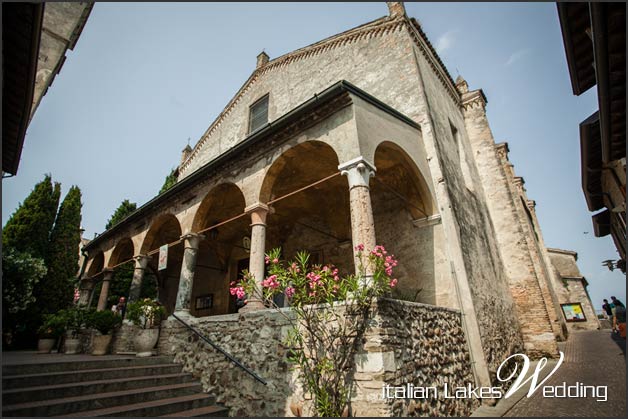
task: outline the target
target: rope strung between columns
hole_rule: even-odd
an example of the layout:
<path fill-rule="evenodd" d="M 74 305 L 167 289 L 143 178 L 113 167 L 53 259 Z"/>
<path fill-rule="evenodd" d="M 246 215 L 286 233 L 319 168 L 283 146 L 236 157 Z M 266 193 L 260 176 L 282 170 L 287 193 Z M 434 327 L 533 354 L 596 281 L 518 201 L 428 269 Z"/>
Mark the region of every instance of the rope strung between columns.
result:
<path fill-rule="evenodd" d="M 303 187 L 272 200 L 266 203 L 267 207 L 277 202 L 325 182 L 341 174 L 339 171 L 333 174 Z M 245 212 L 231 218 L 213 225 L 194 233 L 195 234 L 201 234 L 203 233 L 219 227 L 249 214 Z M 107 267 L 107 269 L 114 269 L 122 265 L 130 262 L 134 260 L 134 258 L 130 258 L 111 267 Z M 180 243 L 184 240 L 180 238 L 166 245 L 170 247 Z M 146 256 L 150 256 L 159 252 L 159 247 L 146 253 Z M 104 269 L 99 272 L 85 279 L 91 279 L 99 275 L 104 272 Z"/>
<path fill-rule="evenodd" d="M 421 208 L 415 205 L 400 193 L 395 190 L 390 186 L 385 183 L 376 177 L 372 178 L 374 179 L 381 185 L 387 189 L 407 204 L 420 211 L 424 216 L 428 217 L 428 215 L 423 208 Z"/>

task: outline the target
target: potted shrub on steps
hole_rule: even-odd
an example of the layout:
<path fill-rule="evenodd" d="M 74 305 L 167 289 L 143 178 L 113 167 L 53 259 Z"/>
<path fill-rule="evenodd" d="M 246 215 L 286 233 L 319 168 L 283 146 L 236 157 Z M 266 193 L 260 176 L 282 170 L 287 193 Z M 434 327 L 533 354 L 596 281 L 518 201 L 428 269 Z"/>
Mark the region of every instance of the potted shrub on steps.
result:
<path fill-rule="evenodd" d="M 64 345 L 65 349 L 65 354 L 76 354 L 80 352 L 80 342 L 79 335 L 80 329 L 84 326 L 86 310 L 78 307 L 73 307 L 64 311 L 64 315 L 66 319 L 66 326 L 67 332 Z"/>
<path fill-rule="evenodd" d="M 145 357 L 152 356 L 152 350 L 155 346 L 159 337 L 159 326 L 165 313 L 164 307 L 157 301 L 147 298 L 129 304 L 125 316 L 140 328 L 134 336 L 133 341 L 137 357 Z"/>
<path fill-rule="evenodd" d="M 92 355 L 103 355 L 107 354 L 109 346 L 111 342 L 114 330 L 122 324 L 122 318 L 109 310 L 104 310 L 102 311 L 93 311 L 87 315 L 86 324 L 90 327 L 97 330 L 100 334 L 95 335 L 92 340 Z"/>
<path fill-rule="evenodd" d="M 58 339 L 65 331 L 66 323 L 64 317 L 58 314 L 46 314 L 44 317 L 44 322 L 38 331 L 39 336 L 38 345 L 38 353 L 43 354 L 50 353 L 56 344 Z"/>

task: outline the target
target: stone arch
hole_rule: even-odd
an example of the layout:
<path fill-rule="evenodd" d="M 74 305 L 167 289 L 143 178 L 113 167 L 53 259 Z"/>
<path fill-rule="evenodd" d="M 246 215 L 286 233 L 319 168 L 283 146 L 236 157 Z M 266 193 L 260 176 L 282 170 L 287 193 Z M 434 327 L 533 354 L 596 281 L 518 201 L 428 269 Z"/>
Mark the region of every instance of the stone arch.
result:
<path fill-rule="evenodd" d="M 415 163 L 401 146 L 385 140 L 377 146 L 374 155 L 374 163 L 377 170 L 375 177 L 370 182 L 370 189 L 377 242 L 383 245 L 398 258 L 399 264 L 394 274 L 399 280 L 394 296 L 405 299 L 430 304 L 437 304 L 438 287 L 445 286 L 436 282 L 436 254 L 440 249 L 439 236 L 440 226 L 433 223 L 435 208 L 434 201 L 425 180 Z"/>
<path fill-rule="evenodd" d="M 173 242 L 179 239 L 182 234 L 181 227 L 177 218 L 171 214 L 164 214 L 157 217 L 152 223 L 145 237 L 141 247 L 140 253 L 145 254 L 156 249 L 160 246 L 164 244 Z"/>
<path fill-rule="evenodd" d="M 243 213 L 245 205 L 245 198 L 240 188 L 233 183 L 221 183 L 210 190 L 197 209 L 192 225 L 192 232 L 197 232 L 212 225 L 212 220 L 218 223 Z M 216 216 L 211 214 L 219 210 L 224 218 L 220 219 L 213 220 Z"/>
<path fill-rule="evenodd" d="M 233 280 L 237 279 L 238 271 L 242 269 L 243 261 L 248 261 L 248 254 L 243 242 L 250 234 L 249 226 L 251 218 L 247 215 L 232 219 L 245 213 L 245 198 L 241 189 L 233 183 L 221 183 L 210 190 L 199 206 L 192 224 L 192 232 L 200 232 L 207 228 L 231 219 L 234 220 L 208 231 L 202 232 L 204 239 L 200 241 L 196 262 L 190 304 L 190 313 L 197 317 L 225 314 L 236 312 L 236 303 L 235 298 L 229 294 L 229 283 Z M 211 298 L 211 304 L 206 304 L 207 298 Z M 197 300 L 202 302 L 197 306 Z"/>
<path fill-rule="evenodd" d="M 406 151 L 399 145 L 390 141 L 384 141 L 379 143 L 375 151 L 374 158 L 374 163 L 377 170 L 376 175 L 378 182 L 371 181 L 371 188 L 378 188 L 377 183 L 385 183 L 396 191 L 408 201 L 407 206 L 415 220 L 433 215 L 436 211 L 435 203 L 429 188 L 420 170 Z"/>
<path fill-rule="evenodd" d="M 338 172 L 338 155 L 332 146 L 324 142 L 312 140 L 301 143 L 285 151 L 273 161 L 263 180 L 259 195 L 260 202 L 265 203 L 285 193 L 291 192 L 301 187 L 305 186 L 333 173 Z M 283 184 L 283 188 L 277 188 L 277 180 L 287 177 L 293 178 L 292 184 Z M 310 158 L 303 158 L 309 154 Z M 293 176 L 297 173 L 301 176 Z"/>
<path fill-rule="evenodd" d="M 346 177 L 338 175 L 313 187 L 306 189 L 270 205 L 271 209 L 267 218 L 267 230 L 266 251 L 278 247 L 282 247 L 283 257 L 290 259 L 300 250 L 310 251 L 312 263 L 335 264 L 343 273 L 350 273 L 354 270 L 349 202 L 349 189 Z M 265 176 L 260 193 L 260 202 L 266 203 L 300 189 L 328 176 L 338 173 L 339 160 L 336 152 L 328 143 L 317 141 L 307 141 L 285 151 L 275 160 Z"/>
<path fill-rule="evenodd" d="M 98 274 L 103 270 L 104 266 L 104 252 L 100 251 L 91 259 L 89 266 L 86 271 L 86 277 L 90 278 Z"/>
<path fill-rule="evenodd" d="M 112 267 L 120 263 L 132 258 L 135 254 L 135 247 L 132 240 L 128 237 L 122 239 L 117 243 L 112 252 L 107 265 L 108 267 Z"/>
<path fill-rule="evenodd" d="M 177 295 L 183 255 L 183 243 L 180 242 L 168 247 L 168 259 L 167 268 L 163 270 L 158 270 L 158 266 L 159 252 L 153 253 L 146 269 L 145 275 L 153 275 L 156 277 L 157 289 L 157 296 L 159 300 L 164 306 L 168 315 L 174 312 Z M 158 249 L 162 245 L 177 242 L 180 238 L 182 234 L 180 224 L 177 218 L 171 214 L 162 214 L 153 221 L 145 237 L 140 250 L 140 254 L 147 254 Z"/>

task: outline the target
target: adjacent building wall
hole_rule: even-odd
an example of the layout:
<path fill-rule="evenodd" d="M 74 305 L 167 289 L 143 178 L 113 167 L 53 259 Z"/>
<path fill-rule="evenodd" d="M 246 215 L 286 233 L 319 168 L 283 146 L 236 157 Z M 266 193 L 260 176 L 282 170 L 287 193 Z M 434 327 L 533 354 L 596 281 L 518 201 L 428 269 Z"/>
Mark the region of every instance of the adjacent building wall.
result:
<path fill-rule="evenodd" d="M 581 303 L 586 320 L 583 322 L 565 322 L 570 330 L 595 330 L 600 328 L 600 323 L 595 312 L 595 308 L 591 300 L 587 289 L 588 283 L 579 270 L 577 264 L 577 253 L 572 251 L 559 249 L 550 248 L 548 250 L 555 273 L 556 281 L 554 286 L 560 304 L 577 303 Z M 598 302 L 600 308 L 603 302 Z"/>

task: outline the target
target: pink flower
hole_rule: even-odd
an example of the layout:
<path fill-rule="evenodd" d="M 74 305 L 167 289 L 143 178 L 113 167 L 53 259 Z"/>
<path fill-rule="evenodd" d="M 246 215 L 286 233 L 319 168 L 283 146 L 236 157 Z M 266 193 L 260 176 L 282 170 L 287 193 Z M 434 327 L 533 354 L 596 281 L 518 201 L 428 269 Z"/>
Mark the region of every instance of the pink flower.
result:
<path fill-rule="evenodd" d="M 394 279 L 391 280 L 389 284 L 391 288 L 393 288 L 397 285 L 398 281 L 395 277 Z"/>
<path fill-rule="evenodd" d="M 278 264 L 279 262 L 278 258 L 274 258 L 272 261 L 273 264 Z"/>
<path fill-rule="evenodd" d="M 236 295 L 238 299 L 243 299 L 245 297 L 245 293 L 242 287 L 238 288 Z"/>
<path fill-rule="evenodd" d="M 290 298 L 295 294 L 295 290 L 294 288 L 289 286 L 285 290 L 285 295 L 289 298 Z"/>
<path fill-rule="evenodd" d="M 269 256 L 265 256 L 265 264 L 269 264 L 270 263 L 270 259 Z"/>
<path fill-rule="evenodd" d="M 333 280 L 337 282 L 337 280 L 338 282 L 340 278 L 339 277 L 339 276 L 335 275 L 333 278 Z"/>
<path fill-rule="evenodd" d="M 357 251 L 364 251 L 364 245 L 362 244 L 357 245 L 355 248 Z"/>

